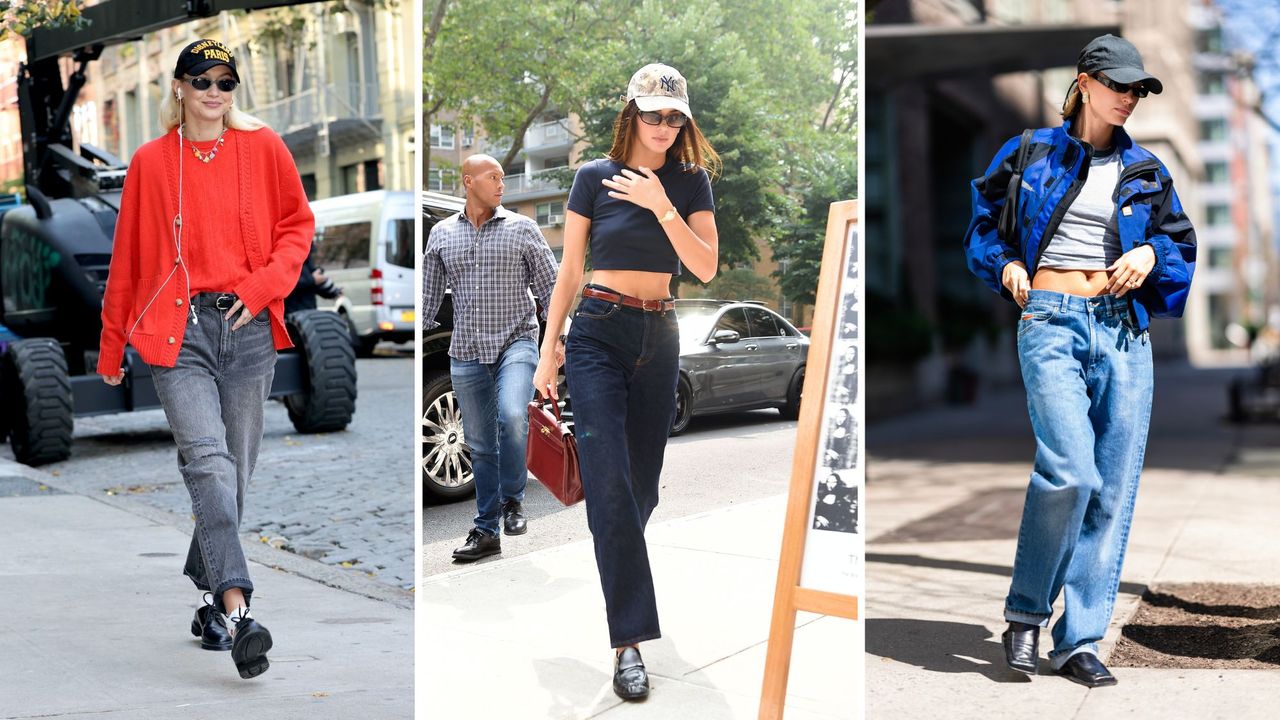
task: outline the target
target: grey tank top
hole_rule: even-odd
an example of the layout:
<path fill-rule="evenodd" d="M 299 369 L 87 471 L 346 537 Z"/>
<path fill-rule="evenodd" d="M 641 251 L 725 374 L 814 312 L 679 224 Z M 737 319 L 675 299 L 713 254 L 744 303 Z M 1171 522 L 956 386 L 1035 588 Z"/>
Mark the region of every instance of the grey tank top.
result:
<path fill-rule="evenodd" d="M 1039 267 L 1068 270 L 1105 270 L 1122 255 L 1118 234 L 1115 203 L 1112 197 L 1121 171 L 1120 154 L 1113 149 L 1110 153 L 1096 154 L 1091 158 L 1088 176 L 1078 195 L 1067 210 L 1042 256 Z"/>

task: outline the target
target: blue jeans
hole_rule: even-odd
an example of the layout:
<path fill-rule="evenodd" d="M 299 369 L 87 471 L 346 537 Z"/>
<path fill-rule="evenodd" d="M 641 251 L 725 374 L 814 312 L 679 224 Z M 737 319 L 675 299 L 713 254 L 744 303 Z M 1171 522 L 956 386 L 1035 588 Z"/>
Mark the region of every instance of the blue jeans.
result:
<path fill-rule="evenodd" d="M 675 312 L 652 312 L 618 305 L 594 298 L 581 299 L 566 342 L 565 374 L 571 396 L 586 508 L 605 602 L 611 643 L 614 648 L 660 637 L 655 592 L 644 535 L 646 524 L 658 502 L 659 483 L 666 443 L 674 416 L 679 357 L 679 335 Z"/>
<path fill-rule="evenodd" d="M 1147 331 L 1138 331 L 1127 301 L 1113 296 L 1089 298 L 1033 289 L 1018 326 L 1018 350 L 1037 450 L 1024 507 L 1005 619 L 1047 627 L 1057 595 L 1064 594 L 1063 611 L 1052 632 L 1051 664 L 1056 670 L 1077 652 L 1097 653 L 1096 643 L 1104 636 L 1113 612 L 1144 455 L 1151 408 L 1153 381 L 1151 349 Z"/>
<path fill-rule="evenodd" d="M 192 298 L 199 317 L 198 325 L 189 320 L 174 368 L 152 366 L 153 382 L 178 448 L 178 465 L 191 499 L 195 526 L 183 572 L 201 589 L 212 592 L 219 612 L 225 612 L 221 593 L 231 588 L 241 588 L 248 604 L 254 591 L 239 536 L 247 487 L 256 462 L 263 433 L 264 406 L 272 383 L 277 356 L 266 310 L 234 333 L 230 328 L 238 314 L 231 320 L 222 319 L 224 312 L 211 305 L 220 293 L 201 293 Z"/>
<path fill-rule="evenodd" d="M 465 442 L 470 448 L 476 491 L 477 512 L 474 526 L 491 535 L 498 535 L 501 504 L 507 501 L 522 502 L 527 481 L 526 452 L 528 425 L 528 405 L 534 396 L 532 382 L 539 356 L 538 346 L 531 338 L 519 338 L 503 350 L 494 364 L 451 359 L 451 379 L 462 415 Z"/>

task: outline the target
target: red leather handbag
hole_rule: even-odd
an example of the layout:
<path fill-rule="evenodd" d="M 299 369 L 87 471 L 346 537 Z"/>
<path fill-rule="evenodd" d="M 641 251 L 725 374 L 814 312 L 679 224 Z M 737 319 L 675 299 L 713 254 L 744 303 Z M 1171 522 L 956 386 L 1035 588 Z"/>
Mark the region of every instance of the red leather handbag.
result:
<path fill-rule="evenodd" d="M 565 506 L 570 506 L 583 500 L 583 490 L 580 476 L 576 441 L 569 427 L 561 420 L 559 404 L 553 400 L 545 404 L 536 398 L 528 405 L 529 421 L 526 461 L 527 469 Z M 548 410 L 546 405 L 550 406 L 554 411 Z"/>

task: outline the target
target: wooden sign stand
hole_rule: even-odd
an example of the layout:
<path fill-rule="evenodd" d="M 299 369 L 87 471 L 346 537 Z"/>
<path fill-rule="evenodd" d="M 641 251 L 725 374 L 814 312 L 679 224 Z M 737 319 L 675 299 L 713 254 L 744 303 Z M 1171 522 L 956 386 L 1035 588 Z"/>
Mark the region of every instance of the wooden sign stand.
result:
<path fill-rule="evenodd" d="M 813 506 L 814 477 L 817 466 L 824 405 L 827 395 L 831 354 L 841 303 L 840 285 L 850 250 L 849 241 L 856 226 L 857 200 L 832 203 L 829 215 L 815 306 L 815 314 L 802 397 L 807 400 L 801 406 L 771 624 L 759 713 L 759 720 L 782 720 L 797 614 L 800 610 L 858 620 L 858 597 L 800 587 L 809 512 Z"/>

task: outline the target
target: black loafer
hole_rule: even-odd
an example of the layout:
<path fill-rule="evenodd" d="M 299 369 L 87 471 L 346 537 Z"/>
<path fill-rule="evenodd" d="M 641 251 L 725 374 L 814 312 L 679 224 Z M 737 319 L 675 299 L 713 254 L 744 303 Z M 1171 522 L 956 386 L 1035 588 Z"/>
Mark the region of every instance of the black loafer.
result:
<path fill-rule="evenodd" d="M 1116 685 L 1118 681 L 1093 653 L 1087 652 L 1082 652 L 1071 656 L 1056 673 L 1063 676 L 1072 681 L 1091 688 Z"/>
<path fill-rule="evenodd" d="M 631 647 L 627 647 L 616 657 L 613 684 L 614 693 L 624 700 L 633 701 L 645 699 L 649 693 L 649 681 L 645 667 L 638 649 Z"/>
<path fill-rule="evenodd" d="M 508 501 L 503 504 L 502 509 L 504 528 L 505 535 L 520 535 L 527 532 L 527 522 L 523 513 L 522 504 L 517 501 Z"/>
<path fill-rule="evenodd" d="M 461 562 L 473 562 L 487 556 L 501 553 L 500 539 L 495 535 L 491 536 L 478 528 L 473 528 L 468 535 L 464 545 L 454 550 L 452 555 L 455 560 Z"/>
<path fill-rule="evenodd" d="M 1010 622 L 1008 629 L 1002 634 L 1002 641 L 1007 665 L 1012 669 L 1033 675 L 1037 673 L 1038 654 L 1039 626 L 1016 622 Z"/>
<path fill-rule="evenodd" d="M 266 654 L 271 649 L 273 642 L 270 632 L 253 618 L 249 617 L 239 621 L 233 638 L 232 657 L 240 676 L 246 680 L 262 674 L 270 667 Z"/>
<path fill-rule="evenodd" d="M 192 635 L 200 638 L 200 644 L 203 649 L 217 651 L 226 651 L 232 649 L 233 641 L 225 625 L 225 620 L 222 614 L 212 605 L 203 605 L 196 610 L 192 621 L 191 628 Z"/>

